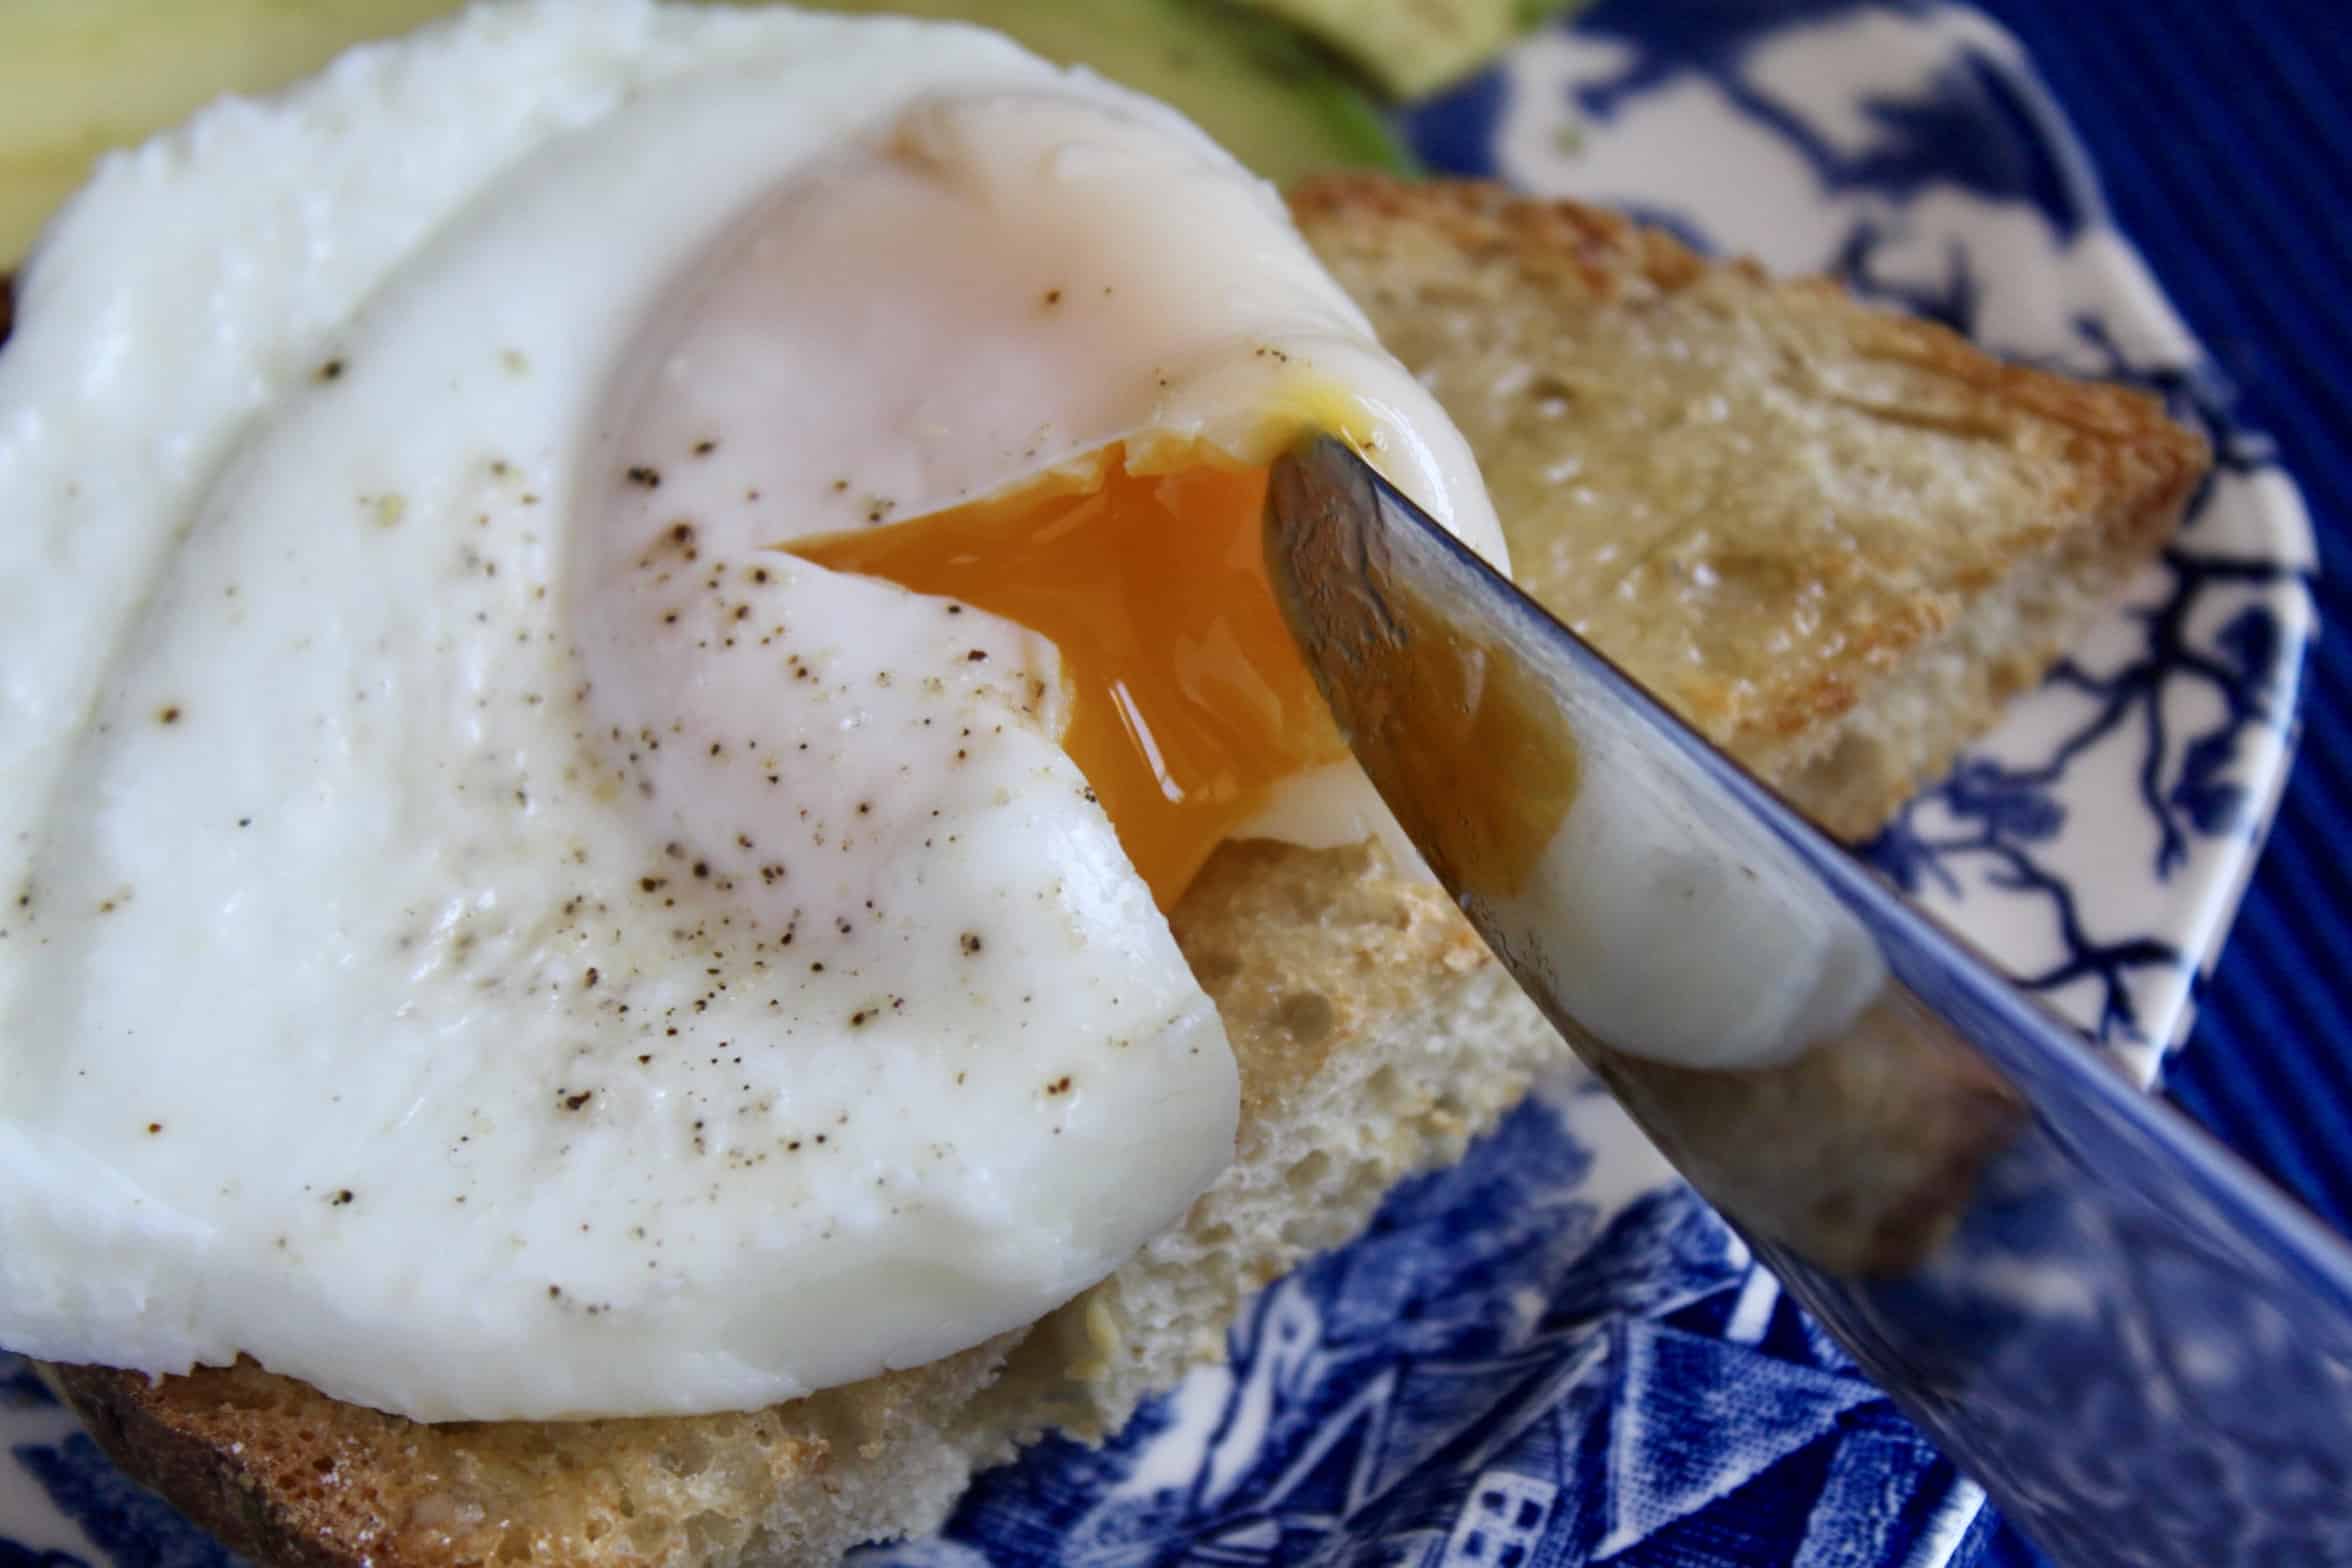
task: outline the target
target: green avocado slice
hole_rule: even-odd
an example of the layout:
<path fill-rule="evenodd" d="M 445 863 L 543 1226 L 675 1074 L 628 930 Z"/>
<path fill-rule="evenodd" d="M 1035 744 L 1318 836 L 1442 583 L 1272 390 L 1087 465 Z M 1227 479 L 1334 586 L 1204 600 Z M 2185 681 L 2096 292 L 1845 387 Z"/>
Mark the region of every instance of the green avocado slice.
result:
<path fill-rule="evenodd" d="M 220 93 L 266 91 L 310 73 L 354 43 L 407 30 L 456 7 L 452 0 L 174 0 L 20 0 L 0 7 L 7 42 L 0 49 L 0 273 L 22 256 L 41 224 L 85 178 L 99 153 L 137 142 L 177 122 Z"/>
<path fill-rule="evenodd" d="M 458 7 L 459 0 L 18 0 L 7 6 L 7 47 L 0 50 L 0 273 L 22 255 L 42 222 L 83 179 L 99 152 L 146 138 L 220 93 L 269 91 L 317 69 L 352 43 L 393 35 Z M 1284 182 L 1313 168 L 1351 166 L 1404 170 L 1407 159 L 1372 98 L 1347 69 L 1288 26 L 1228 0 L 832 0 L 817 7 L 959 19 L 994 27 L 1059 63 L 1077 63 L 1178 106 L 1260 174 Z"/>
<path fill-rule="evenodd" d="M 1356 166 L 1410 173 L 1410 159 L 1372 97 L 1335 63 L 1285 24 L 1225 0 L 822 0 L 826 9 L 964 20 L 991 27 L 1056 63 L 1081 65 L 1180 109 L 1256 173 L 1280 184 L 1319 169 Z"/>
<path fill-rule="evenodd" d="M 1524 32 L 1581 4 L 1583 0 L 1250 0 L 1259 9 L 1292 22 L 1365 70 L 1387 93 L 1408 99 L 1436 90 L 1479 68 Z"/>

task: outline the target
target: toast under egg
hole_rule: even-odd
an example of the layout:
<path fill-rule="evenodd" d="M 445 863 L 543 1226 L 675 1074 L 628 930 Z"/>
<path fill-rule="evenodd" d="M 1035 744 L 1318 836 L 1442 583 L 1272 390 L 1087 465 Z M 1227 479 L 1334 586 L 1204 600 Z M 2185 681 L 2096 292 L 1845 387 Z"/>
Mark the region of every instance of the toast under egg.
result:
<path fill-rule="evenodd" d="M 1383 342 L 1428 386 L 1471 443 L 1509 540 L 1515 580 L 1726 750 L 1840 838 L 1863 840 L 2041 676 L 2169 536 L 2210 459 L 2205 443 L 2139 392 L 2002 363 L 1941 326 L 1860 303 L 1829 279 L 1774 280 L 1752 262 L 1709 263 L 1666 233 L 1578 203 L 1528 200 L 1492 185 L 1331 175 L 1295 190 L 1292 213 L 1320 259 L 1370 316 Z"/>
<path fill-rule="evenodd" d="M 1751 265 L 1706 263 L 1667 237 L 1577 205 L 1524 200 L 1481 185 L 1346 178 L 1310 182 L 1293 200 L 1308 240 L 1472 441 L 1529 588 L 1713 737 L 1842 836 L 1862 837 L 2030 684 L 2167 536 L 2207 461 L 2202 445 L 2141 395 L 2001 365 L 1944 330 L 1859 305 L 1824 282 L 1774 283 Z M 935 1527 L 971 1474 L 1048 1428 L 1099 1435 L 1197 1359 L 1213 1357 L 1246 1294 L 1362 1227 L 1397 1178 L 1455 1156 L 1566 1052 L 1435 888 L 1395 877 L 1378 852 L 1239 843 L 1221 849 L 1171 917 L 1184 954 L 1221 1011 L 1243 1074 L 1238 1158 L 1179 1227 L 1042 1323 L 933 1364 L 758 1412 L 661 1420 L 423 1426 L 337 1402 L 250 1365 L 158 1381 L 96 1368 L 49 1369 L 109 1452 L 241 1552 L 303 1568 L 824 1563 L 862 1540 Z"/>

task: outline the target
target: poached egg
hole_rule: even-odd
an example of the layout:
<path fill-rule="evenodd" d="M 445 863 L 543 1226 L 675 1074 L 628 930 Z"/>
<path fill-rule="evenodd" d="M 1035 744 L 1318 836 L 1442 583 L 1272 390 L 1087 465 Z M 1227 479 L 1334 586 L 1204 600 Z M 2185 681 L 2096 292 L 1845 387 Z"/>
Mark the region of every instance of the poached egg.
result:
<path fill-rule="evenodd" d="M 277 101 L 229 103 L 103 168 L 32 257 L 0 370 L 0 1342 L 40 1357 L 172 1373 L 245 1355 L 335 1396 L 422 1420 L 649 1415 L 753 1407 L 935 1358 L 1036 1320 L 1174 1222 L 1231 1157 L 1238 1102 L 1233 1054 L 1162 915 L 1218 841 L 1242 832 L 1350 838 L 1381 822 L 1284 634 L 1256 564 L 1265 462 L 1304 428 L 1341 429 L 1432 514 L 1499 561 L 1502 542 L 1462 440 L 1292 232 L 1279 199 L 1172 111 L 968 27 L 603 0 L 494 4 L 400 42 L 359 51 Z"/>

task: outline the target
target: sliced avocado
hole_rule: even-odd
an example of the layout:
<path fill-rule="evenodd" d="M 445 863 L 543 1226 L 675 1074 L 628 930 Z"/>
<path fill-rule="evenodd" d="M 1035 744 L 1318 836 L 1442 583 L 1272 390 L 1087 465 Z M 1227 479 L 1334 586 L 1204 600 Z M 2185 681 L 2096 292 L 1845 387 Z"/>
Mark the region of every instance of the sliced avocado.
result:
<path fill-rule="evenodd" d="M 1387 92 L 1402 99 L 1418 96 L 1446 85 L 1480 67 L 1523 32 L 1580 4 L 1584 0 L 1249 0 L 1256 8 L 1294 23 L 1368 72 Z"/>
<path fill-rule="evenodd" d="M 220 93 L 268 91 L 309 74 L 352 43 L 393 35 L 460 7 L 457 0 L 22 0 L 7 6 L 7 47 L 0 51 L 0 271 L 14 264 L 57 205 L 82 181 L 98 153 L 153 135 Z M 1403 169 L 1406 157 L 1370 98 L 1341 68 L 1285 26 L 1223 0 L 833 0 L 828 8 L 967 20 L 994 27 L 1051 59 L 1084 65 L 1183 109 L 1248 165 L 1277 181 L 1330 165 Z"/>
<path fill-rule="evenodd" d="M 815 0 L 826 9 L 972 21 L 1004 33 L 1038 54 L 1062 64 L 1079 64 L 1178 108 L 1257 173 L 1280 184 L 1317 169 L 1364 166 L 1409 173 L 1409 158 L 1369 94 L 1289 27 L 1224 0 Z"/>
<path fill-rule="evenodd" d="M 0 271 L 14 264 L 57 205 L 85 179 L 98 153 L 151 136 L 221 93 L 268 90 L 313 72 L 352 42 L 397 33 L 457 7 L 450 0 L 25 0 L 4 6 L 6 47 L 0 49 Z"/>

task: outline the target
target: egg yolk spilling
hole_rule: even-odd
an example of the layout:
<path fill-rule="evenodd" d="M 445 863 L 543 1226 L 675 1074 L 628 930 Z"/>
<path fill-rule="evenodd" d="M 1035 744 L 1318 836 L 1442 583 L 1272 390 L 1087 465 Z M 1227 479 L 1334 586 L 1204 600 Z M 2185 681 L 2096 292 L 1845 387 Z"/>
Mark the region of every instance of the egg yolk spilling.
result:
<path fill-rule="evenodd" d="M 1131 469 L 1125 448 L 1113 446 L 1095 476 L 1049 479 L 1011 493 L 901 522 L 791 542 L 790 552 L 828 568 L 872 576 L 981 608 L 1040 634 L 1058 646 L 1071 715 L 1061 743 L 1089 782 L 1163 912 L 1173 906 L 1217 845 L 1256 811 L 1282 779 L 1346 756 L 1346 750 L 1273 600 L 1263 564 L 1261 526 L 1268 472 L 1197 450 L 1174 464 L 1156 447 L 1148 473 Z"/>

